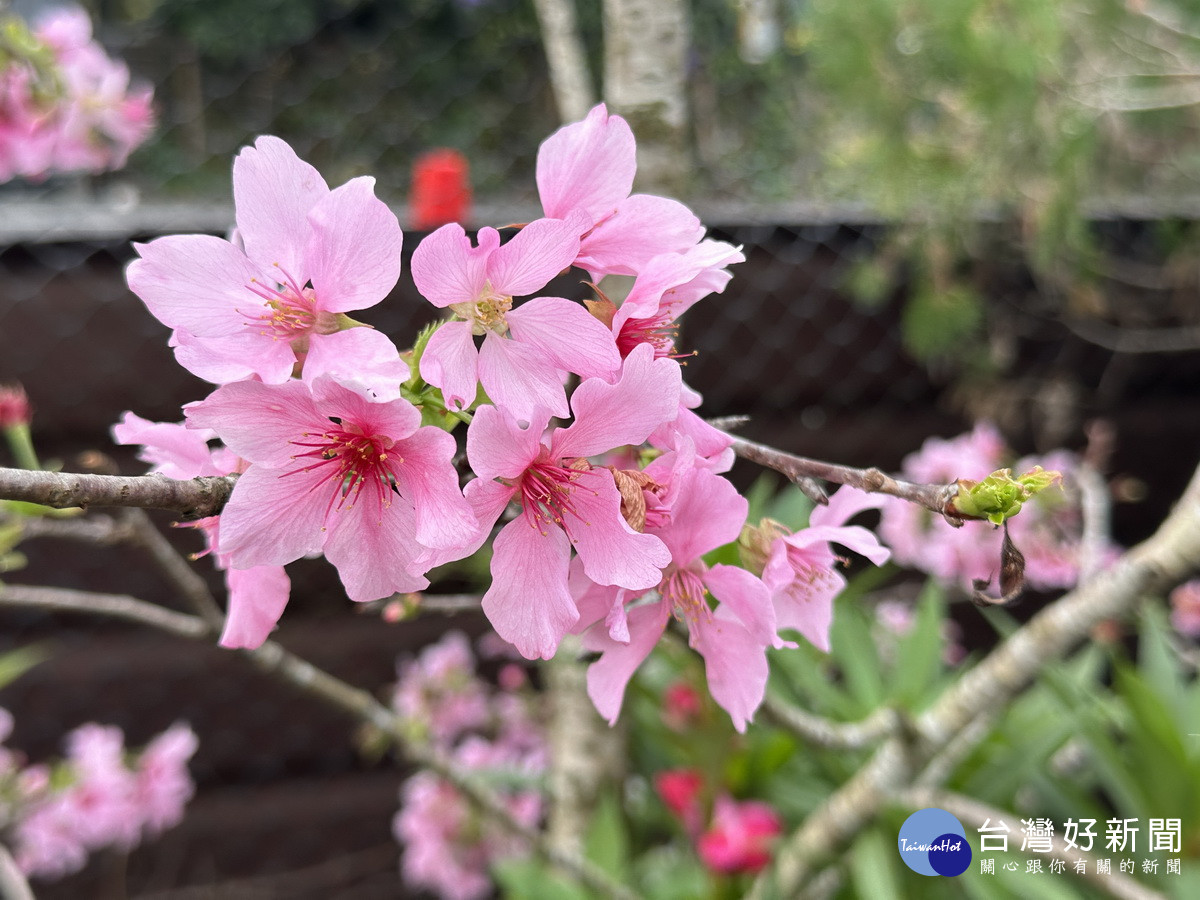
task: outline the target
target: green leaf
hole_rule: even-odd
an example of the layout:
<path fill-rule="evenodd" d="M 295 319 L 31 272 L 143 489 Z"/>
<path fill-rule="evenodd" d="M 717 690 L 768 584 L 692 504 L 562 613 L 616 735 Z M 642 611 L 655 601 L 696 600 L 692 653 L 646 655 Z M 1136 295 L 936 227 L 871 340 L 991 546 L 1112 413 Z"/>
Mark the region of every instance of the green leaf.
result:
<path fill-rule="evenodd" d="M 864 715 L 877 707 L 886 695 L 881 665 L 867 616 L 860 606 L 838 602 L 831 631 L 831 654 L 843 674 L 850 692 L 858 702 Z"/>
<path fill-rule="evenodd" d="M 498 861 L 492 865 L 492 873 L 500 888 L 502 895 L 517 900 L 591 900 L 591 895 L 583 888 L 567 880 L 539 861 L 527 858 L 521 859 L 512 858 Z"/>
<path fill-rule="evenodd" d="M 851 879 L 855 896 L 877 900 L 903 900 L 904 896 L 898 878 L 897 864 L 901 864 L 895 840 L 889 841 L 878 828 L 863 832 L 850 850 L 849 858 Z"/>
<path fill-rule="evenodd" d="M 656 900 L 693 900 L 711 895 L 709 880 L 694 854 L 683 852 L 677 845 L 657 847 L 639 857 L 635 865 L 637 880 L 642 896 Z"/>
<path fill-rule="evenodd" d="M 49 653 L 42 647 L 35 645 L 30 645 L 0 655 L 0 689 L 14 681 L 26 672 L 49 657 Z"/>
<path fill-rule="evenodd" d="M 931 689 L 941 668 L 944 643 L 942 624 L 944 616 L 944 590 L 931 578 L 926 583 L 918 600 L 917 612 L 911 630 L 898 641 L 895 669 L 891 674 L 891 696 L 908 709 L 916 711 L 924 707 Z"/>
<path fill-rule="evenodd" d="M 584 848 L 585 856 L 618 881 L 624 882 L 628 880 L 630 855 L 629 839 L 619 803 L 613 793 L 607 791 L 598 801 L 585 838 Z"/>

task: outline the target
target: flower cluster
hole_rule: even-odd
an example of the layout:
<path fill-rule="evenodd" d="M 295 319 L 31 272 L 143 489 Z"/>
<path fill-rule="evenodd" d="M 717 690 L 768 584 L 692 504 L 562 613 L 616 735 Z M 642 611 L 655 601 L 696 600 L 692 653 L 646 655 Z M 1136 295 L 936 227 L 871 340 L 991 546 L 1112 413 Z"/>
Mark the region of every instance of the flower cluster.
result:
<path fill-rule="evenodd" d="M 474 655 L 464 634 L 452 631 L 401 666 L 393 705 L 413 732 L 427 736 L 435 746 L 464 769 L 516 785 L 499 794 L 514 818 L 525 826 L 536 827 L 542 815 L 543 799 L 535 784 L 547 767 L 547 744 L 542 723 L 536 718 L 523 671 L 511 663 L 501 672 L 499 689 L 477 678 Z M 411 776 L 401 789 L 401 808 L 394 819 L 393 832 L 405 848 L 401 871 L 406 883 L 454 900 L 477 900 L 493 893 L 488 868 L 496 860 L 524 855 L 529 851 L 523 841 L 489 819 L 482 818 L 455 786 L 427 770 Z"/>
<path fill-rule="evenodd" d="M 28 875 L 54 879 L 83 868 L 89 853 L 111 846 L 127 852 L 145 838 L 153 837 L 178 823 L 194 790 L 186 765 L 198 746 L 195 734 L 184 724 L 176 724 L 152 740 L 136 758 L 129 757 L 120 728 L 89 723 L 68 734 L 66 760 L 53 767 L 42 765 L 22 766 L 20 755 L 2 746 L 12 729 L 11 715 L 0 709 L 0 822 L 5 823 L 18 865 Z"/>
<path fill-rule="evenodd" d="M 1007 465 L 1022 473 L 1037 465 L 1062 473 L 1061 487 L 1038 492 L 1007 525 L 1012 539 L 1026 559 L 1025 579 L 1032 588 L 1046 590 L 1070 588 L 1078 581 L 1082 559 L 1082 519 L 1081 502 L 1073 475 L 1081 465 L 1078 456 L 1066 450 L 1038 456 L 1013 461 L 998 431 L 989 423 L 980 423 L 969 433 L 950 439 L 928 438 L 919 451 L 904 458 L 901 476 L 916 482 L 949 483 L 961 478 L 978 478 Z M 974 579 L 990 580 L 1000 565 L 1002 535 L 999 530 L 976 527 L 953 528 L 942 518 L 913 504 L 890 497 L 885 501 L 879 531 L 897 563 L 918 569 L 946 583 L 959 583 L 968 587 Z M 1102 564 L 1114 558 L 1117 548 L 1107 545 L 1099 549 Z"/>
<path fill-rule="evenodd" d="M 387 337 L 347 316 L 384 300 L 400 276 L 402 235 L 397 220 L 364 176 L 333 189 L 279 137 L 261 137 L 238 155 L 232 168 L 237 230 L 230 241 L 207 235 L 166 236 L 139 246 L 127 280 L 153 314 L 173 330 L 171 344 L 181 365 L 218 386 L 207 399 L 186 406 L 186 428 L 194 431 L 185 460 L 154 441 L 179 432 L 127 417 L 117 439 L 145 445 L 144 457 L 177 478 L 214 471 L 240 473 L 230 501 L 207 534 L 231 587 L 230 624 L 221 642 L 252 647 L 266 638 L 287 600 L 282 567 L 302 556 L 322 554 L 337 568 L 350 599 L 368 601 L 427 588 L 430 569 L 476 552 L 493 536 L 491 578 L 482 606 L 498 634 L 527 658 L 550 658 L 569 632 L 602 655 L 588 672 L 589 693 L 605 718 L 616 719 L 627 682 L 674 617 L 686 625 L 692 646 L 704 657 L 712 694 L 742 730 L 763 698 L 769 646 L 786 646 L 777 629 L 794 628 L 820 644 L 820 605 L 791 583 L 834 566 L 833 553 L 798 547 L 758 576 L 736 566 L 705 563 L 705 555 L 739 538 L 748 505 L 724 475 L 732 463 L 731 440 L 695 415 L 700 398 L 682 382 L 677 320 L 691 305 L 725 288 L 740 249 L 705 237 L 697 217 L 675 200 L 632 193 L 636 148 L 629 125 L 600 106 L 543 142 L 537 157 L 537 185 L 545 215 L 506 235 L 485 226 L 472 238 L 457 222 L 441 226 L 414 248 L 411 276 L 423 297 L 446 316 L 403 356 Z M 548 284 L 573 267 L 585 270 L 592 285 L 609 275 L 633 276 L 628 295 L 618 304 L 599 289 L 586 303 L 550 294 Z M 852 529 L 834 529 L 811 540 L 840 540 L 881 562 L 887 553 Z M 465 456 L 473 477 L 461 489 L 454 429 L 466 421 Z M 215 436 L 225 447 L 215 456 L 206 443 Z"/>
<path fill-rule="evenodd" d="M 148 138 L 154 123 L 151 88 L 131 85 L 129 69 L 122 61 L 111 59 L 94 39 L 88 14 L 78 7 L 63 7 L 50 12 L 30 30 L 16 17 L 0 19 L 0 183 L 18 177 L 39 181 L 49 175 L 78 172 L 95 173 L 123 168 L 130 153 Z"/>

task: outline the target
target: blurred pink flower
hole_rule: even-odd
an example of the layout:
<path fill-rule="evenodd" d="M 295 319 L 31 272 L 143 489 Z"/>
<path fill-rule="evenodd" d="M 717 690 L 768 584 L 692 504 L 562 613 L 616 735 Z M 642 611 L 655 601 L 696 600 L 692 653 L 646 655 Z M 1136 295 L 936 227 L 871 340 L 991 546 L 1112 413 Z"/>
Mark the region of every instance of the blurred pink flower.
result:
<path fill-rule="evenodd" d="M 725 874 L 759 871 L 770 861 L 773 840 L 782 832 L 782 821 L 772 807 L 765 803 L 756 801 L 736 801 L 726 796 L 720 796 L 715 801 L 713 819 L 709 829 L 698 838 L 697 849 L 702 861 L 711 870 Z"/>
<path fill-rule="evenodd" d="M 1171 610 L 1170 618 L 1172 626 L 1182 635 L 1192 638 L 1200 638 L 1200 579 L 1189 581 L 1175 588 L 1171 593 L 1169 599 Z"/>

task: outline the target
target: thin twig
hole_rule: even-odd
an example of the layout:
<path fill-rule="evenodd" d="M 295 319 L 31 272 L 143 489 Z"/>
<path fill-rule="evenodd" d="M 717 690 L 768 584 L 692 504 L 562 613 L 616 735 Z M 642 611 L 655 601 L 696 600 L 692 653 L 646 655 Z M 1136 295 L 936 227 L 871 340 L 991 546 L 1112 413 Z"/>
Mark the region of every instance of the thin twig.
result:
<path fill-rule="evenodd" d="M 219 630 L 224 622 L 225 616 L 205 580 L 174 547 L 152 521 L 144 510 L 132 508 L 121 511 L 121 520 L 131 531 L 133 543 L 148 552 L 160 570 L 171 582 L 200 616 L 215 630 Z"/>
<path fill-rule="evenodd" d="M 35 503 L 55 508 L 86 508 L 94 506 L 115 506 L 165 509 L 177 513 L 182 519 L 198 519 L 219 513 L 232 491 L 237 476 L 209 476 L 177 481 L 160 475 L 128 476 L 48 472 L 0 468 L 0 498 Z"/>
<path fill-rule="evenodd" d="M 952 525 L 961 525 L 965 517 L 955 509 L 953 501 L 958 491 L 958 484 L 917 484 L 895 479 L 876 468 L 861 469 L 805 458 L 754 442 L 734 437 L 732 447 L 737 455 L 780 472 L 788 477 L 811 499 L 820 503 L 828 502 L 826 495 L 814 479 L 847 485 L 869 493 L 882 493 L 916 503 L 942 516 Z"/>
<path fill-rule="evenodd" d="M 1086 341 L 1117 353 L 1135 354 L 1188 352 L 1200 348 L 1200 326 L 1182 326 L 1158 328 L 1131 328 L 1117 327 L 1095 321 L 1067 321 L 1063 323 L 1071 332 Z"/>
<path fill-rule="evenodd" d="M 1069 868 L 1065 869 L 1087 883 L 1120 900 L 1165 900 L 1165 896 L 1118 872 L 1100 874 L 1097 869 L 1095 857 L 1076 848 L 1054 847 L 1047 851 L 1030 849 L 1021 851 L 1053 859 L 1059 859 Z M 978 828 L 986 825 L 988 820 L 1001 821 L 1020 818 L 1017 814 L 993 808 L 972 798 L 951 792 L 922 787 L 914 787 L 898 793 L 895 798 L 899 803 L 912 808 L 936 807 L 951 813 L 961 821 Z M 1073 867 L 1078 860 L 1086 863 L 1083 872 L 1077 872 Z"/>
<path fill-rule="evenodd" d="M 127 543 L 132 537 L 131 529 L 110 516 L 98 514 L 80 518 L 59 518 L 47 516 L 19 516 L 14 518 L 21 525 L 21 539 L 46 538 L 77 541 L 100 546 L 112 546 Z"/>
<path fill-rule="evenodd" d="M 186 638 L 203 638 L 211 635 L 212 629 L 198 617 L 169 610 L 157 605 L 127 595 L 86 592 L 69 589 L 4 583 L 0 585 L 0 605 L 102 615 L 140 623 Z"/>
<path fill-rule="evenodd" d="M 1200 561 L 1200 468 L 1183 495 L 1154 535 L 1128 552 L 1108 569 L 1105 576 L 1080 585 L 1046 608 L 1008 638 L 973 669 L 963 674 L 915 723 L 916 743 L 893 737 L 878 748 L 871 760 L 823 803 L 779 848 L 774 865 L 758 878 L 749 897 L 801 896 L 818 866 L 875 819 L 887 798 L 911 784 L 925 764 L 950 744 L 954 737 L 984 710 L 1000 712 L 1017 695 L 1031 685 L 1041 670 L 1086 638 L 1096 623 L 1128 614 L 1141 595 L 1163 591 L 1186 578 Z"/>

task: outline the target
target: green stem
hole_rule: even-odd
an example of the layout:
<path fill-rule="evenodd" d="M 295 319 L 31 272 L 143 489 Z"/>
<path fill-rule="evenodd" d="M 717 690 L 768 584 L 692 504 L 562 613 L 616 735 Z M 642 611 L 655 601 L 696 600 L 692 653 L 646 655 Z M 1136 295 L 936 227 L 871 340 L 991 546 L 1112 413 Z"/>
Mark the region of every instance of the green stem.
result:
<path fill-rule="evenodd" d="M 40 470 L 41 466 L 36 454 L 32 440 L 31 430 L 28 424 L 15 424 L 4 428 L 5 435 L 15 462 L 18 468 L 29 470 Z"/>

